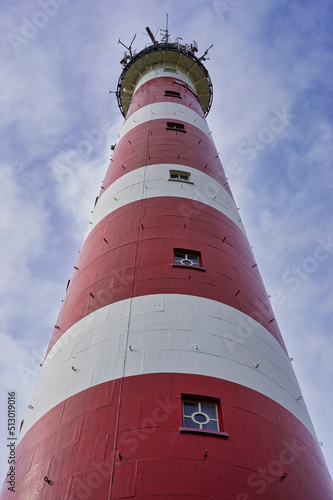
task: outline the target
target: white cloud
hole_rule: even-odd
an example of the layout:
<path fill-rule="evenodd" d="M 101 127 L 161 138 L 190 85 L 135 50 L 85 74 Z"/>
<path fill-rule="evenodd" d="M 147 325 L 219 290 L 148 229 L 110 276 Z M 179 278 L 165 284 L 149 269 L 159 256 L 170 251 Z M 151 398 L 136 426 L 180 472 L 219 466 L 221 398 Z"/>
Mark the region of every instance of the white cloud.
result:
<path fill-rule="evenodd" d="M 55 187 L 56 202 L 59 210 L 72 222 L 73 237 L 80 243 L 87 228 L 90 212 L 93 208 L 95 199 L 100 189 L 110 158 L 110 145 L 115 142 L 123 119 L 118 119 L 114 124 L 109 120 L 103 118 L 95 128 L 81 131 L 80 141 L 72 150 L 59 152 L 50 162 L 50 167 Z"/>
<path fill-rule="evenodd" d="M 47 236 L 47 219 L 48 215 L 43 206 L 41 200 L 35 199 L 31 200 L 29 194 L 19 188 L 19 180 L 20 176 L 16 176 L 9 166 L 5 165 L 0 170 L 1 225 L 0 224 L 1 246 L 2 257 L 0 264 L 0 271 L 2 279 L 0 285 L 2 293 L 10 293 L 11 290 L 16 290 L 20 286 L 19 282 L 28 278 L 29 271 L 28 266 L 29 259 L 36 258 L 40 256 L 45 248 L 45 236 Z"/>
<path fill-rule="evenodd" d="M 1 236 L 2 253 L 0 286 L 4 299 L 1 316 L 2 368 L 3 391 L 17 388 L 25 408 L 34 382 L 27 388 L 17 367 L 21 364 L 37 375 L 39 357 L 31 350 L 44 351 L 79 244 L 84 236 L 92 208 L 108 164 L 111 143 L 116 141 L 122 120 L 113 94 L 109 96 L 107 91 L 115 89 L 121 69 L 119 57 L 123 47 L 117 44 L 119 37 L 127 45 L 137 33 L 133 46 L 140 49 L 149 41 L 144 29 L 148 24 L 154 33 L 158 27 L 165 28 L 165 14 L 169 12 L 169 27 L 172 37 L 182 36 L 184 41 L 198 40 L 200 55 L 214 42 L 205 64 L 213 80 L 214 98 L 208 122 L 225 166 L 231 161 L 239 162 L 239 173 L 229 172 L 231 185 L 268 290 L 280 288 L 286 300 L 275 308 L 282 331 L 295 364 L 295 368 L 321 440 L 325 441 L 324 453 L 333 467 L 333 446 L 330 436 L 331 407 L 327 396 L 332 384 L 330 327 L 331 301 L 330 269 L 332 258 L 318 263 L 318 268 L 293 291 L 282 279 L 282 275 L 312 256 L 319 237 L 326 238 L 330 233 L 328 214 L 331 210 L 329 188 L 331 184 L 332 130 L 328 113 L 329 53 L 323 38 L 328 31 L 325 19 L 327 2 L 255 2 L 197 1 L 182 5 L 171 0 L 160 2 L 158 10 L 153 0 L 137 3 L 127 0 L 119 4 L 104 1 L 93 7 L 83 3 L 78 11 L 76 2 L 68 2 L 16 52 L 6 37 L 10 31 L 20 33 L 24 16 L 31 20 L 40 7 L 25 1 L 19 5 L 9 4 L 2 14 L 4 40 L 1 58 L 4 80 L 0 104 L 2 111 L 2 135 L 9 132 L 3 146 L 0 191 L 2 203 Z M 291 115 L 290 123 L 251 159 L 239 151 L 242 141 L 250 148 L 249 141 L 270 125 L 275 109 L 285 107 Z M 86 154 L 80 148 L 91 131 L 100 128 L 100 122 L 106 118 L 112 122 L 99 143 Z M 72 153 L 79 161 L 71 162 L 68 156 Z M 225 12 L 220 10 L 223 5 L 232 6 Z M 3 410 L 5 392 L 0 402 Z"/>

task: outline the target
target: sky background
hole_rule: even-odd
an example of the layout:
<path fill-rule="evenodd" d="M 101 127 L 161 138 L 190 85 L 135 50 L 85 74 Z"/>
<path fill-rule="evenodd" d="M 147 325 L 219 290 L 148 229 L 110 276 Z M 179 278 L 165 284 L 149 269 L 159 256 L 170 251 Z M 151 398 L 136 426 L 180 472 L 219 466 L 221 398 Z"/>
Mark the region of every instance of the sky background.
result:
<path fill-rule="evenodd" d="M 332 397 L 333 375 L 332 297 L 333 253 L 332 197 L 332 44 L 333 5 L 329 0 L 228 0 L 179 2 L 175 0 L 161 1 L 52 0 L 46 1 L 19 0 L 0 7 L 1 36 L 0 41 L 1 82 L 0 233 L 1 256 L 0 263 L 0 480 L 7 472 L 7 391 L 16 391 L 18 427 L 26 412 L 52 330 L 87 227 L 93 205 L 109 162 L 111 144 L 116 142 L 123 121 L 114 93 L 121 70 L 120 57 L 124 49 L 118 42 L 119 37 L 127 45 L 137 33 L 133 46 L 139 51 L 151 41 L 144 32 L 147 25 L 159 39 L 159 28 L 164 29 L 167 12 L 171 38 L 182 37 L 184 42 L 198 41 L 199 56 L 213 43 L 205 64 L 213 81 L 214 95 L 208 122 L 223 163 L 268 292 L 306 402 L 331 473 L 333 469 Z"/>

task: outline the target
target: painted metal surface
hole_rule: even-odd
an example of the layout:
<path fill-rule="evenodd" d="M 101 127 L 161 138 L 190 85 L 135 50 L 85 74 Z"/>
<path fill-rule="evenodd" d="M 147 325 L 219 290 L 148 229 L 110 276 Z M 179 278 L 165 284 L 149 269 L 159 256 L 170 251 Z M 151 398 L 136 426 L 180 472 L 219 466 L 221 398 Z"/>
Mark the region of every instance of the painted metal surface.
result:
<path fill-rule="evenodd" d="M 159 102 L 174 102 L 188 107 L 197 113 L 202 118 L 204 113 L 200 102 L 197 96 L 191 90 L 191 82 L 185 83 L 183 76 L 181 80 L 177 80 L 174 75 L 167 77 L 162 71 L 158 82 L 158 86 L 156 86 L 156 75 L 151 79 L 143 81 L 141 80 L 137 86 L 136 91 L 131 101 L 130 107 L 126 115 L 127 120 L 134 112 L 146 106 Z M 169 90 L 180 93 L 179 97 L 164 95 Z M 138 92 L 138 87 L 141 90 Z"/>
<path fill-rule="evenodd" d="M 178 198 L 176 204 L 173 197 L 159 197 L 135 202 L 114 211 L 103 219 L 89 235 L 83 245 L 69 286 L 63 301 L 49 349 L 65 331 L 77 321 L 99 308 L 126 298 L 159 293 L 175 293 L 199 296 L 222 302 L 252 317 L 261 324 L 285 347 L 251 249 L 247 240 L 242 231 L 223 214 L 203 203 Z M 200 252 L 205 273 L 195 269 L 174 267 L 174 248 L 184 248 Z"/>
<path fill-rule="evenodd" d="M 175 101 L 170 102 L 170 98 L 164 97 L 164 100 L 162 101 L 147 105 L 137 110 L 126 119 L 122 127 L 119 135 L 121 139 L 133 129 L 139 125 L 156 120 L 163 119 L 165 122 L 170 121 L 177 121 L 194 126 L 212 140 L 210 131 L 208 126 L 206 120 L 195 111 L 188 107 Z M 164 134 L 164 141 L 167 141 L 167 136 Z"/>
<path fill-rule="evenodd" d="M 180 79 L 184 84 L 189 86 L 193 86 L 193 82 L 191 80 L 187 75 L 182 72 L 178 73 L 180 72 L 174 70 L 170 71 L 164 67 L 155 67 L 154 70 L 147 73 L 140 78 L 137 82 L 134 90 L 136 93 L 138 89 L 147 82 L 150 82 L 151 80 L 155 80 L 162 77 L 171 78 L 174 80 Z M 131 107 L 132 107 L 135 96 L 134 94 L 131 100 Z M 130 112 L 130 109 L 128 109 L 126 116 L 128 116 Z M 158 82 L 154 82 L 155 85 Z"/>
<path fill-rule="evenodd" d="M 175 198 L 191 200 L 194 210 L 198 202 L 209 206 L 225 215 L 245 234 L 245 230 L 235 203 L 233 199 L 220 183 L 207 174 L 191 167 L 184 165 L 177 165 L 177 170 L 187 172 L 191 178 L 189 182 L 170 179 L 170 171 L 175 171 L 175 164 L 159 164 L 138 168 L 121 176 L 107 188 L 97 202 L 90 220 L 86 236 L 108 215 L 114 211 L 131 203 L 143 199 L 168 196 L 174 198 L 175 204 L 180 202 Z"/>
<path fill-rule="evenodd" d="M 229 185 L 220 160 L 219 155 L 214 144 L 207 135 L 193 125 L 186 124 L 186 134 L 172 130 L 166 130 L 167 119 L 157 119 L 150 122 L 146 122 L 129 131 L 117 144 L 100 192 L 99 197 L 103 195 L 105 189 L 118 178 L 128 172 L 147 165 L 163 164 L 168 163 L 176 165 L 189 166 L 209 175 L 218 182 L 232 195 Z"/>
<path fill-rule="evenodd" d="M 189 88 L 192 83 L 203 99 L 205 112 L 209 110 L 212 94 L 210 78 L 200 61 L 173 46 L 168 50 L 160 46 L 142 51 L 124 68 L 117 92 L 122 111 L 127 110 L 127 116 L 101 189 L 94 213 L 63 303 L 22 432 L 17 452 L 17 500 L 122 499 L 191 499 L 250 500 L 259 495 L 270 500 L 328 500 L 332 498 L 332 485 L 251 248 L 238 215 L 223 168 L 195 92 Z M 223 438 L 206 432 L 184 432 L 182 418 L 182 397 L 213 398 L 218 405 L 221 430 L 229 435 Z M 174 266 L 174 249 L 200 253 L 200 268 Z M 190 172 L 192 184 L 167 180 L 170 169 Z M 4 485 L 1 500 L 13 498 Z M 168 126 L 169 120 L 184 127 L 183 131 Z"/>
<path fill-rule="evenodd" d="M 231 381 L 261 393 L 283 406 L 304 424 L 315 437 L 314 431 L 303 400 L 297 400 L 301 393 L 288 356 L 280 345 L 264 327 L 236 309 L 221 303 L 199 297 L 176 294 L 145 296 L 124 300 L 99 309 L 74 324 L 55 344 L 45 360 L 31 403 L 33 410 L 28 413 L 21 433 L 22 437 L 36 421 L 65 399 L 94 386 L 119 378 L 160 372 L 199 374 Z M 44 387 L 48 387 L 47 395 Z"/>
<path fill-rule="evenodd" d="M 40 420 L 22 440 L 19 446 L 21 452 L 18 465 L 26 480 L 19 483 L 17 498 L 27 500 L 38 498 L 106 500 L 125 498 L 154 499 L 169 498 L 182 499 L 187 498 L 248 500 L 259 497 L 271 500 L 294 500 L 299 498 L 310 500 L 331 500 L 330 479 L 319 447 L 313 437 L 293 415 L 281 406 L 258 392 L 230 382 L 200 375 L 155 373 L 108 382 L 79 393 L 60 404 L 45 415 Z M 208 433 L 191 434 L 179 432 L 182 425 L 181 394 L 210 396 L 219 400 L 220 427 L 229 435 L 228 439 L 220 439 Z M 12 495 L 8 492 L 1 498 L 8 500 Z M 46 474 L 52 484 L 47 484 L 43 479 Z"/>

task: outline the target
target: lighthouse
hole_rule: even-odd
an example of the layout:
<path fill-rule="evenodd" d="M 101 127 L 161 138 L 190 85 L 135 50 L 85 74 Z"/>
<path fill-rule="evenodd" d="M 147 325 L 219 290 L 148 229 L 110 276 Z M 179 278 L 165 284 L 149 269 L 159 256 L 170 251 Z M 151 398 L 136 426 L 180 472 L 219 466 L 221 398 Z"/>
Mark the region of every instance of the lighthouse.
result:
<path fill-rule="evenodd" d="M 196 41 L 184 44 L 181 39 L 172 40 L 167 28 L 159 42 L 147 27 L 151 43 L 136 54 L 131 44 L 121 56 L 122 70 L 115 93 L 124 121 L 116 144 L 111 145 L 113 153 L 75 266 L 20 434 L 15 467 L 16 498 L 20 500 L 116 500 L 120 499 L 249 500 L 257 497 L 272 500 L 330 500 L 333 496 L 331 480 L 254 256 L 206 119 L 212 103 L 213 85 L 204 63 L 208 48 L 200 57 Z M 6 479 L 0 500 L 13 498 Z"/>

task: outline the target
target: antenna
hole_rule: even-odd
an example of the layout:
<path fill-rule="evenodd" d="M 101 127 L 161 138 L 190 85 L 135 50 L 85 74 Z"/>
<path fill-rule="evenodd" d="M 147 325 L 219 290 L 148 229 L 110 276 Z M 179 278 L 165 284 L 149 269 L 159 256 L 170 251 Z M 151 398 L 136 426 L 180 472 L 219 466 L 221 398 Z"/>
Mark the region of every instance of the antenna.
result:
<path fill-rule="evenodd" d="M 131 58 L 133 57 L 132 49 L 131 49 L 133 42 L 136 37 L 136 34 L 135 34 L 128 48 L 123 42 L 122 43 L 120 39 L 118 40 L 118 44 L 120 43 L 122 45 L 129 51 Z"/>
<path fill-rule="evenodd" d="M 201 61 L 205 61 L 206 59 L 210 59 L 205 57 L 210 49 L 214 46 L 213 45 L 212 43 L 211 46 L 207 49 L 206 49 L 204 53 L 199 59 Z"/>
<path fill-rule="evenodd" d="M 176 37 L 176 42 L 178 47 L 178 51 L 180 47 L 180 43 L 179 40 L 183 40 L 182 37 Z"/>
<path fill-rule="evenodd" d="M 145 28 L 148 34 L 154 45 L 156 45 L 158 43 L 155 38 L 149 27 L 147 27 Z"/>
<path fill-rule="evenodd" d="M 162 41 L 163 43 L 167 43 L 171 40 L 169 40 L 170 37 L 168 27 L 168 14 L 166 14 L 166 29 L 164 30 L 161 29 L 160 32 L 165 34 L 162 37 Z"/>

